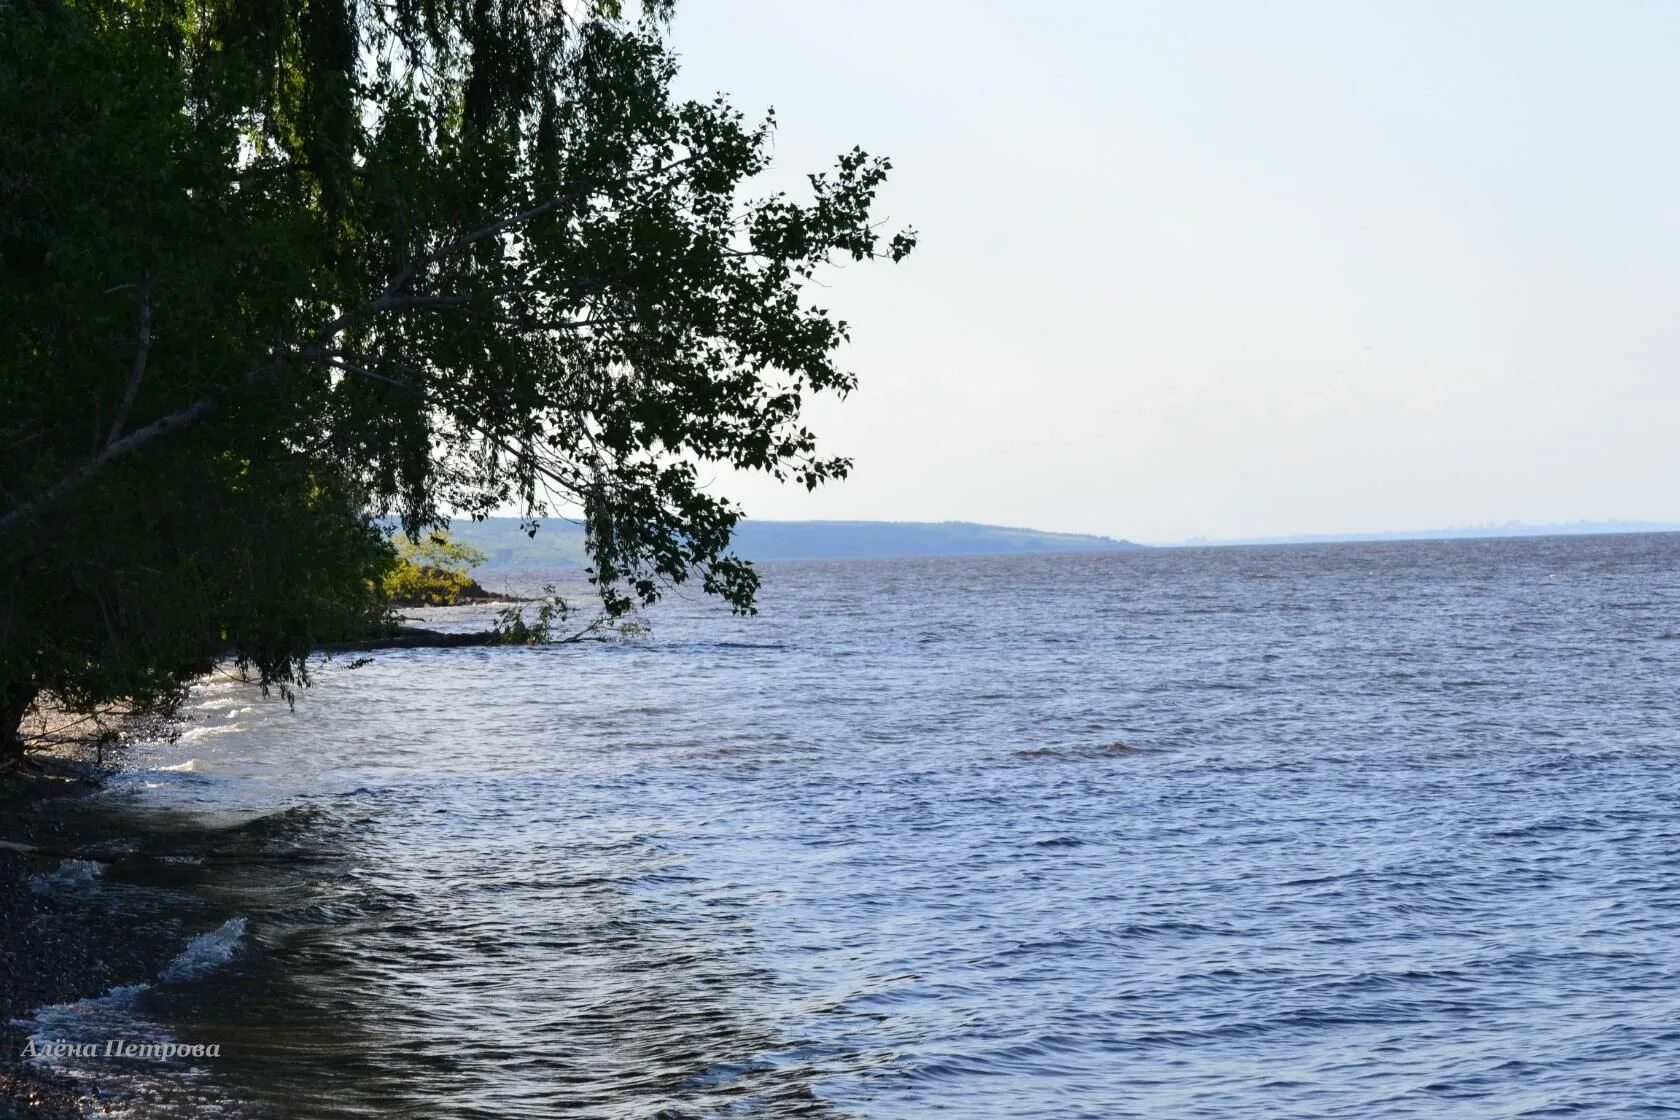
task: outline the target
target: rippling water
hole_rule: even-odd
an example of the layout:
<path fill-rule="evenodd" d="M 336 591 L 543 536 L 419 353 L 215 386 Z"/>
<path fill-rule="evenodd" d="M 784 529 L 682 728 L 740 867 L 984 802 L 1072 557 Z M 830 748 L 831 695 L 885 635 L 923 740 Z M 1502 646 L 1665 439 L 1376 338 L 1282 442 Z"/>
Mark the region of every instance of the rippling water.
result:
<path fill-rule="evenodd" d="M 61 904 L 178 942 L 182 953 L 153 983 L 38 1015 L 41 1035 L 160 1036 L 221 1044 L 221 1058 L 170 1065 L 81 1062 L 112 1108 L 135 1116 L 382 1117 L 1365 1117 L 1653 1116 L 1680 1101 L 1680 800 L 1675 791 L 1680 535 L 769 565 L 763 614 L 740 621 L 701 601 L 666 604 L 641 643 L 539 649 L 387 652 L 361 668 L 328 664 L 294 710 L 226 681 L 201 687 L 182 740 L 136 748 L 133 772 L 102 798 L 109 845 L 170 856 L 55 872 Z"/>

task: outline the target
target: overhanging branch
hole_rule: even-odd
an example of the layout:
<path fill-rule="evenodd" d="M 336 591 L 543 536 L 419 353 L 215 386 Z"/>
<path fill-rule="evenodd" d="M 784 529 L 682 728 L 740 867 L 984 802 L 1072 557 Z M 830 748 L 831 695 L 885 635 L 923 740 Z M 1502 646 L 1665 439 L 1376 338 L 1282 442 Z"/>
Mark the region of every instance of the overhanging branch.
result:
<path fill-rule="evenodd" d="M 484 241 L 524 225 L 611 184 L 591 183 L 550 197 L 512 215 L 463 234 L 438 249 L 412 258 L 376 297 L 363 306 L 343 312 L 320 328 L 307 344 L 247 372 L 242 383 L 249 385 L 268 380 L 283 370 L 289 357 L 301 355 L 307 348 L 327 345 L 360 319 L 384 312 L 436 309 L 462 305 L 468 297 L 411 294 L 405 291 L 424 269 Z M 51 485 L 0 515 L 0 534 L 13 529 L 69 495 L 107 468 L 165 435 L 195 424 L 216 411 L 233 386 L 225 387 L 124 436 L 120 434 L 146 364 L 150 341 L 149 279 L 143 278 L 141 286 L 141 344 L 123 401 L 105 447 Z M 639 175 L 632 175 L 616 181 L 617 186 L 657 178 L 694 159 L 693 155 Z M 586 286 L 602 280 L 591 276 L 580 282 Z"/>
<path fill-rule="evenodd" d="M 108 450 L 119 438 L 135 400 L 147 361 L 151 339 L 150 276 L 143 272 L 139 283 L 138 316 L 138 339 L 136 355 L 130 378 L 108 434 L 105 446 Z"/>

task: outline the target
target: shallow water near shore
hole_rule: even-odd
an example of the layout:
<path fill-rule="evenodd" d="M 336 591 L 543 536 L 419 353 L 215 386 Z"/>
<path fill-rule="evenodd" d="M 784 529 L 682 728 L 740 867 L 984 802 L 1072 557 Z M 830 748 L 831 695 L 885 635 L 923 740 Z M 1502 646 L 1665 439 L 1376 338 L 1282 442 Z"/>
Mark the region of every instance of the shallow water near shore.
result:
<path fill-rule="evenodd" d="M 1680 750 L 1680 535 L 1125 552 L 1111 554 L 766 565 L 763 614 L 739 620 L 698 599 L 664 603 L 641 642 L 532 649 L 387 651 L 360 668 L 329 661 L 294 709 L 227 679 L 197 689 L 180 740 L 134 747 L 128 771 L 90 803 L 63 809 L 92 860 L 45 870 L 37 885 L 65 909 L 159 945 L 159 975 L 96 999 L 36 1012 L 37 1036 L 218 1044 L 220 1057 L 172 1062 L 67 1061 L 107 1114 L 141 1117 L 909 1117 L 1634 1117 L 1671 1109 L 1680 1089 L 1680 800 L 1674 769 Z"/>

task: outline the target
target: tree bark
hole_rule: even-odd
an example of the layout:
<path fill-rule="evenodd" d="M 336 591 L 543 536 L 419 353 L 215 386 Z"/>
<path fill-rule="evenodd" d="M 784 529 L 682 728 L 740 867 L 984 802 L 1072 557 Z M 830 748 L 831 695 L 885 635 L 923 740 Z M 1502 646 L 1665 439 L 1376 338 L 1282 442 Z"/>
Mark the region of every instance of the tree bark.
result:
<path fill-rule="evenodd" d="M 13 682 L 0 687 L 0 769 L 23 757 L 24 744 L 21 734 L 21 725 L 36 697 L 38 690 L 33 684 Z"/>

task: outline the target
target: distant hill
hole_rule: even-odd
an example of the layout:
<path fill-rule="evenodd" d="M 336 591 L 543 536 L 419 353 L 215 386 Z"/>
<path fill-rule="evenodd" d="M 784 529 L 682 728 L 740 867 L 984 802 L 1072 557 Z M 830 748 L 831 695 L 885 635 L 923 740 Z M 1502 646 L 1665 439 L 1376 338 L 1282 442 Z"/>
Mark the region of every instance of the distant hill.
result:
<path fill-rule="evenodd" d="M 1141 548 L 1138 544 L 1106 537 L 1050 532 L 958 522 L 923 523 L 866 521 L 744 521 L 736 528 L 736 552 L 753 561 L 1083 552 Z M 536 569 L 584 564 L 582 526 L 565 520 L 545 521 L 533 539 L 521 532 L 518 518 L 499 517 L 476 523 L 466 519 L 456 520 L 449 529 L 454 538 L 490 556 L 489 568 Z"/>
<path fill-rule="evenodd" d="M 1611 521 L 1543 524 L 1512 522 L 1430 530 L 1332 534 L 1306 534 L 1290 536 L 1230 539 L 1195 538 L 1176 543 L 1182 546 L 1205 546 L 1375 542 L 1386 541 L 1474 539 L 1648 533 L 1680 531 L 1680 524 L 1660 522 Z"/>
<path fill-rule="evenodd" d="M 1061 533 L 960 522 L 919 523 L 907 522 L 847 521 L 784 522 L 747 520 L 737 528 L 737 549 L 747 559 L 760 560 L 1048 553 L 1107 551 L 1144 547 L 1128 541 L 1098 536 Z"/>

